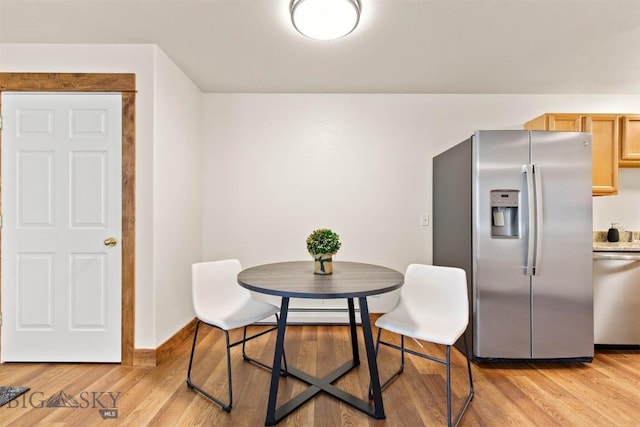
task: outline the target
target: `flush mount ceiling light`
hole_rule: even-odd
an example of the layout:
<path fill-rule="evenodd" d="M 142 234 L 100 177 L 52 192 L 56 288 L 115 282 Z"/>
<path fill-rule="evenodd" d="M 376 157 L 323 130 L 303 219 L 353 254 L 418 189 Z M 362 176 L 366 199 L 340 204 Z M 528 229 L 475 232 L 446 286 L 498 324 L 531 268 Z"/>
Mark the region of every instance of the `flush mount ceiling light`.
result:
<path fill-rule="evenodd" d="M 290 6 L 291 19 L 294 26 L 301 34 L 314 39 L 323 40 L 330 40 L 342 37 L 352 32 L 358 24 L 360 15 L 360 0 L 292 0 Z"/>

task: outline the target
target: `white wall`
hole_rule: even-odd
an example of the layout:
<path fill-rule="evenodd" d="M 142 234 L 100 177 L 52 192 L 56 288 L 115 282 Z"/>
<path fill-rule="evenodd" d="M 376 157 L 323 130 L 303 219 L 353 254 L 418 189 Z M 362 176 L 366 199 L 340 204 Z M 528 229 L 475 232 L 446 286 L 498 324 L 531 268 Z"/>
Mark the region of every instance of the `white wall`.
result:
<path fill-rule="evenodd" d="M 431 160 L 433 156 L 471 135 L 476 129 L 521 129 L 524 122 L 545 112 L 640 112 L 640 96 L 510 95 L 268 94 L 205 94 L 204 199 L 203 252 L 204 259 L 238 257 L 246 267 L 266 262 L 309 259 L 304 239 L 316 227 L 331 227 L 340 235 L 343 244 L 336 259 L 378 263 L 403 271 L 410 262 L 431 262 L 431 228 L 420 226 L 420 213 L 431 213 Z M 373 302 L 370 310 L 384 310 L 393 300 Z"/>
<path fill-rule="evenodd" d="M 191 264 L 201 260 L 202 218 L 202 138 L 202 93 L 193 83 L 160 49 L 155 49 L 155 71 L 154 152 L 153 156 L 154 172 L 153 206 L 154 218 L 154 256 L 155 338 L 156 347 L 168 339 L 178 330 L 194 318 L 194 314 L 191 296 Z"/>
<path fill-rule="evenodd" d="M 195 87 L 155 45 L 102 45 L 0 44 L 0 72 L 47 72 L 136 73 L 136 167 L 135 348 L 155 349 L 169 336 L 182 327 L 193 315 L 190 297 L 190 264 L 200 259 L 201 171 L 200 153 L 201 143 L 201 95 Z M 195 192 L 184 193 L 189 188 Z"/>
<path fill-rule="evenodd" d="M 594 231 L 605 231 L 610 227 L 612 223 L 619 223 L 621 228 L 630 231 L 640 231 L 640 168 L 620 168 L 619 173 L 619 186 L 620 190 L 618 195 L 602 197 L 595 197 L 593 200 L 593 214 Z"/>

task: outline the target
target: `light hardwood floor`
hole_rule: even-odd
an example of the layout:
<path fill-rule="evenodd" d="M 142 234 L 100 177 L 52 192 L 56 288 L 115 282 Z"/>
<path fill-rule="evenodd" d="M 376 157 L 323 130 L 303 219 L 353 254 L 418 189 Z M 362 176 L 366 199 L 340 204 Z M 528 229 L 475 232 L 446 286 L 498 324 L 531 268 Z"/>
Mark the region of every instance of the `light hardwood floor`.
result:
<path fill-rule="evenodd" d="M 185 378 L 191 341 L 186 341 L 156 367 L 126 367 L 110 364 L 0 364 L 0 385 L 28 386 L 32 389 L 20 398 L 0 408 L 0 426 L 264 426 L 270 375 L 268 371 L 242 361 L 240 348 L 233 348 L 234 408 L 229 415 L 185 385 Z M 460 425 L 467 426 L 640 426 L 640 354 L 638 350 L 614 351 L 597 351 L 593 363 L 575 364 L 547 363 L 473 364 L 476 395 Z M 319 395 L 282 422 L 278 426 L 430 426 L 445 425 L 444 366 L 408 355 L 404 374 L 383 392 L 387 420 L 374 420 L 326 395 Z M 286 353 L 288 362 L 317 375 L 330 371 L 350 355 L 348 328 L 344 326 L 289 326 L 287 330 Z M 201 337 L 193 379 L 214 392 L 225 393 L 226 370 L 223 339 L 220 332 L 209 328 L 201 329 Z M 336 383 L 339 387 L 361 397 L 366 393 L 368 381 L 364 348 L 361 348 L 362 365 Z M 457 351 L 453 351 L 455 368 L 452 372 L 454 383 L 454 411 L 465 392 L 464 359 Z M 275 335 L 269 334 L 247 345 L 249 354 L 271 363 Z M 398 360 L 398 353 L 384 347 L 379 354 L 380 374 L 384 377 L 394 369 Z M 79 407 L 48 408 L 42 402 L 62 392 L 75 398 Z M 305 387 L 294 379 L 283 379 L 280 386 L 280 401 L 297 393 Z M 104 415 L 114 417 L 103 419 L 100 409 L 118 409 Z M 408 342 L 412 347 L 419 348 L 415 342 Z"/>

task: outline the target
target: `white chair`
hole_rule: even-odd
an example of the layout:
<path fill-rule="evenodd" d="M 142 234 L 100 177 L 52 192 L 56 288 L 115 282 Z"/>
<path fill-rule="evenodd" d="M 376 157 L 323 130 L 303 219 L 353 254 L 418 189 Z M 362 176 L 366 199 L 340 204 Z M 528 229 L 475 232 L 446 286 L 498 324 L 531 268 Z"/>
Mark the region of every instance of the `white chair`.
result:
<path fill-rule="evenodd" d="M 376 356 L 381 344 L 401 351 L 401 367 L 387 380 L 382 385 L 383 389 L 404 370 L 404 354 L 407 353 L 428 359 L 446 365 L 447 420 L 449 426 L 458 424 L 474 396 L 473 381 L 466 338 L 463 338 L 469 381 L 469 392 L 464 405 L 453 422 L 451 418 L 451 360 L 450 353 L 451 347 L 465 333 L 469 320 L 469 305 L 465 270 L 457 268 L 415 264 L 410 264 L 406 270 L 404 283 L 398 303 L 395 308 L 380 317 L 374 324 L 379 328 L 376 347 Z M 405 348 L 404 337 L 425 341 L 446 346 L 446 360 Z M 380 340 L 382 329 L 401 335 L 401 346 Z"/>
<path fill-rule="evenodd" d="M 253 298 L 250 292 L 237 283 L 237 275 L 242 269 L 240 262 L 234 259 L 197 263 L 192 265 L 192 282 L 193 304 L 197 319 L 187 375 L 187 385 L 219 405 L 227 412 L 231 411 L 233 401 L 232 386 L 231 361 L 230 349 L 237 345 L 242 344 L 242 353 L 243 359 L 269 370 L 271 367 L 247 356 L 245 349 L 246 342 L 277 329 L 277 324 L 279 308 L 274 305 L 259 301 Z M 226 351 L 228 386 L 228 404 L 210 394 L 192 382 L 191 374 L 199 327 L 202 322 L 223 331 L 226 339 Z M 247 337 L 247 326 L 273 315 L 276 317 L 276 326 Z M 229 331 L 243 326 L 243 338 L 230 344 Z M 284 370 L 286 373 L 286 358 L 284 362 Z"/>

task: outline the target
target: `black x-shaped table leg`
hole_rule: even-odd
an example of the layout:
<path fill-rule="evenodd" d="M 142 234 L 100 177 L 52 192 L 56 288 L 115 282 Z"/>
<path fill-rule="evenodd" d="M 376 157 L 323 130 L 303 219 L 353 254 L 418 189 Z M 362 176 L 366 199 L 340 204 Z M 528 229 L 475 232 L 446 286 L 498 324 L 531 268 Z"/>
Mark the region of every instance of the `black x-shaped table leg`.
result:
<path fill-rule="evenodd" d="M 317 378 L 288 365 L 287 374 L 308 384 L 310 387 L 276 409 L 277 395 L 284 348 L 284 341 L 289 301 L 289 297 L 283 297 L 281 306 L 270 389 L 265 425 L 271 426 L 276 424 L 306 402 L 322 391 L 327 393 L 368 415 L 378 419 L 385 418 L 371 326 L 366 296 L 358 298 L 360 308 L 363 332 L 370 374 L 373 400 L 373 404 L 359 398 L 332 385 L 338 379 L 360 364 L 357 339 L 354 302 L 352 298 L 348 298 L 348 304 L 352 351 L 352 359 L 322 378 Z"/>

